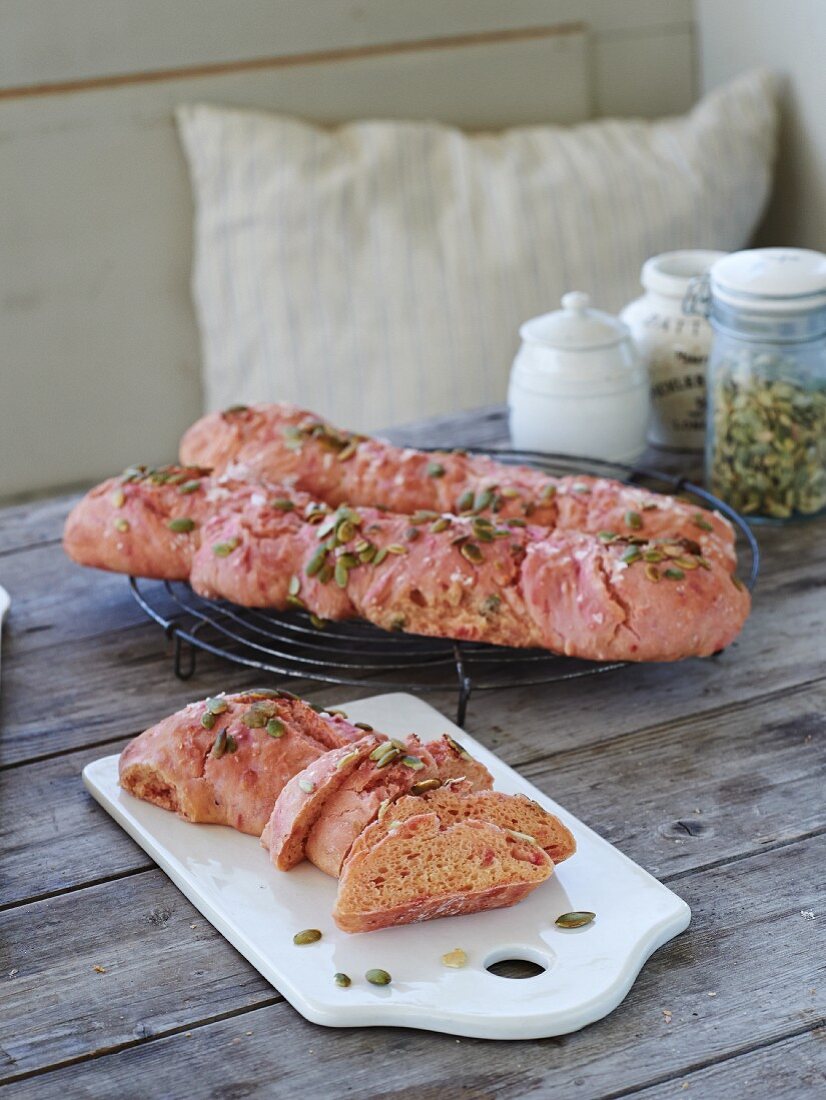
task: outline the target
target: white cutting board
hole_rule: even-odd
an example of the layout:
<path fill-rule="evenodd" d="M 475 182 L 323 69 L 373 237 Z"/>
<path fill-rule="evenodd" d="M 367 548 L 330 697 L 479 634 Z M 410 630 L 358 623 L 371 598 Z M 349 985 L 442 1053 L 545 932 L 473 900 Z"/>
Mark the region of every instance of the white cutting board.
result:
<path fill-rule="evenodd" d="M 257 839 L 222 826 L 194 825 L 121 791 L 117 783 L 117 755 L 101 759 L 85 767 L 82 778 L 92 795 L 158 864 L 202 914 L 307 1020 L 329 1026 L 406 1026 L 463 1036 L 499 1039 L 532 1039 L 568 1033 L 604 1017 L 622 1001 L 648 956 L 687 927 L 691 913 L 685 902 L 537 789 L 430 706 L 412 695 L 396 693 L 339 705 L 353 721 L 364 721 L 394 737 L 416 732 L 426 740 L 448 732 L 491 770 L 498 790 L 527 794 L 559 816 L 574 833 L 579 850 L 523 902 L 512 908 L 353 935 L 339 931 L 330 917 L 337 883 L 306 862 L 289 872 L 277 872 Z M 500 978 L 485 967 L 503 959 L 526 959 L 546 967 L 543 973 L 524 979 Z M 596 921 L 575 931 L 556 928 L 554 918 L 573 909 L 595 911 Z M 465 969 L 447 969 L 440 956 L 460 946 L 470 958 Z M 294 933 L 309 928 L 322 930 L 323 939 L 301 948 L 292 943 Z M 393 976 L 390 986 L 371 986 L 363 976 L 369 968 L 383 968 Z M 336 971 L 350 975 L 353 985 L 342 989 L 332 982 Z"/>

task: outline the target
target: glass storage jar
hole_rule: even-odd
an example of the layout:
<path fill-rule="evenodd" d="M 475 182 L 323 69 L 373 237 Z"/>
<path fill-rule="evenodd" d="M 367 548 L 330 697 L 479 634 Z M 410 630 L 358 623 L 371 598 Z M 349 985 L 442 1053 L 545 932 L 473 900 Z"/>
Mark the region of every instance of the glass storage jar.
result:
<path fill-rule="evenodd" d="M 750 519 L 780 521 L 821 513 L 826 507 L 826 255 L 809 250 L 772 248 L 733 253 L 718 261 L 689 290 L 685 309 L 708 316 L 714 332 L 707 377 L 708 406 L 706 450 L 706 481 L 709 489 Z"/>

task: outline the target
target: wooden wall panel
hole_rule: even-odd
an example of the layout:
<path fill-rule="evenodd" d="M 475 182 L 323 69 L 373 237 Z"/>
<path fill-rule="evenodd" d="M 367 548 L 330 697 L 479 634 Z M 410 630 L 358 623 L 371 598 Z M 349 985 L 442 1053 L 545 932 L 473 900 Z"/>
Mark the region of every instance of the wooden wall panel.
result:
<path fill-rule="evenodd" d="M 188 293 L 192 203 L 171 116 L 176 103 L 199 101 L 274 109 L 330 123 L 360 117 L 433 117 L 477 130 L 527 122 L 572 122 L 630 104 L 636 114 L 688 107 L 692 94 L 682 77 L 674 81 L 680 49 L 688 49 L 688 0 L 515 0 L 507 6 L 493 0 L 418 0 L 415 5 L 395 0 L 154 0 L 0 0 L 0 328 L 3 338 L 0 366 L 0 498 L 93 480 L 134 461 L 171 458 L 181 431 L 200 411 L 197 337 Z M 636 51 L 633 74 L 616 60 L 630 37 Z M 584 16 L 593 20 L 592 30 L 577 30 L 569 21 Z M 67 91 L 66 82 L 93 82 L 87 90 Z M 630 81 L 646 91 L 635 98 L 622 86 Z M 662 63 L 662 43 L 669 43 L 668 65 Z M 602 57 L 605 75 L 593 64 Z"/>

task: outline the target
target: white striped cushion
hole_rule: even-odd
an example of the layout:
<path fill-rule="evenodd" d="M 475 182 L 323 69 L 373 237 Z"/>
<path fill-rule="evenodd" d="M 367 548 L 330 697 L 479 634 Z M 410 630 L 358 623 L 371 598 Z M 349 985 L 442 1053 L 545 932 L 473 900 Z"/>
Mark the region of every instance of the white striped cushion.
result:
<path fill-rule="evenodd" d="M 637 294 L 640 265 L 650 255 L 680 247 L 735 249 L 745 245 L 768 196 L 775 137 L 774 83 L 769 75 L 755 72 L 710 95 L 686 117 L 653 122 L 603 120 L 569 128 L 533 126 L 474 136 L 436 123 L 359 121 L 331 131 L 275 114 L 200 106 L 182 107 L 177 114 L 196 196 L 196 242 L 193 286 L 202 339 L 204 388 L 207 408 L 260 400 L 291 399 L 352 428 L 367 430 L 413 418 L 502 401 L 521 320 L 551 309 L 568 289 L 589 290 L 596 305 L 615 311 Z"/>

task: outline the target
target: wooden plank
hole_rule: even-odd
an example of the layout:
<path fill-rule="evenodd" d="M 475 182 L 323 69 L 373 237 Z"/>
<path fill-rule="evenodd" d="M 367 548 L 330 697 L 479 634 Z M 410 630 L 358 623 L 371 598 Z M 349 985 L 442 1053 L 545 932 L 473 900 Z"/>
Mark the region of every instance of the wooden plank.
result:
<path fill-rule="evenodd" d="M 4 87 L 223 62 L 266 55 L 286 57 L 322 50 L 328 51 L 465 34 L 487 33 L 515 28 L 533 28 L 584 20 L 599 34 L 631 33 L 685 23 L 694 18 L 690 0 L 624 0 L 620 7 L 595 0 L 512 0 L 505 6 L 497 0 L 455 0 L 447 6 L 440 0 L 417 0 L 416 4 L 375 0 L 332 0 L 308 5 L 305 0 L 178 0 L 173 6 L 161 0 L 145 0 L 137 7 L 128 0 L 75 0 L 70 7 L 59 0 L 3 0 L 4 33 L 0 40 L 0 71 Z"/>
<path fill-rule="evenodd" d="M 51 1065 L 132 1044 L 131 1048 L 38 1077 L 18 1088 L 18 1096 L 52 1096 L 70 1088 L 85 1096 L 134 1095 L 134 1082 L 162 1082 L 167 1095 L 189 1095 L 206 1085 L 214 1096 L 242 1088 L 245 1095 L 285 1096 L 333 1094 L 344 1081 L 351 1096 L 378 1096 L 391 1084 L 394 1095 L 443 1096 L 446 1081 L 456 1081 L 484 1096 L 567 1095 L 573 1081 L 582 1098 L 615 1096 L 708 1063 L 815 1028 L 823 1022 L 826 1003 L 814 980 L 814 961 L 826 952 L 826 924 L 800 914 L 820 910 L 826 900 L 820 868 L 826 855 L 826 836 L 682 879 L 679 887 L 694 913 L 691 929 L 651 958 L 622 1007 L 593 1027 L 552 1041 L 507 1045 L 420 1032 L 353 1028 L 330 1032 L 306 1022 L 284 1002 L 211 1024 L 210 1019 L 266 1001 L 269 991 L 257 976 L 155 872 L 4 913 L 6 956 L 18 972 L 6 983 L 1 1011 L 7 1080 Z M 30 934 L 33 927 L 60 931 L 60 936 Z M 105 975 L 93 972 L 95 962 L 106 967 Z M 175 1028 L 178 1034 L 149 1041 Z M 39 1011 L 30 1012 L 35 991 Z"/>
<path fill-rule="evenodd" d="M 538 745 L 542 756 L 519 769 L 536 784 L 654 874 L 669 877 L 826 829 L 826 808 L 821 797 L 826 775 L 826 682 L 795 693 L 747 703 L 737 709 L 701 719 L 689 718 L 594 746 L 555 754 Z M 87 795 L 79 777 L 86 762 L 122 749 L 123 739 L 113 743 L 0 772 L 0 846 L 4 852 L 4 872 L 0 892 L 0 907 L 149 867 L 151 861 Z M 493 749 L 512 762 L 513 747 L 507 735 L 490 737 Z"/>
<path fill-rule="evenodd" d="M 67 495 L 52 497 L 46 500 L 30 500 L 26 502 L 5 507 L 0 510 L 0 555 L 15 552 L 46 543 L 59 541 L 66 515 L 79 494 L 72 493 Z M 0 562 L 0 574 L 4 569 L 6 564 Z"/>
<path fill-rule="evenodd" d="M 631 1094 L 637 1100 L 672 1100 L 676 1097 L 700 1097 L 704 1100 L 729 1100 L 740 1097 L 770 1097 L 774 1100 L 800 1100 L 806 1096 L 826 1095 L 826 1036 L 823 1031 L 807 1030 L 802 1034 L 738 1056 Z"/>

